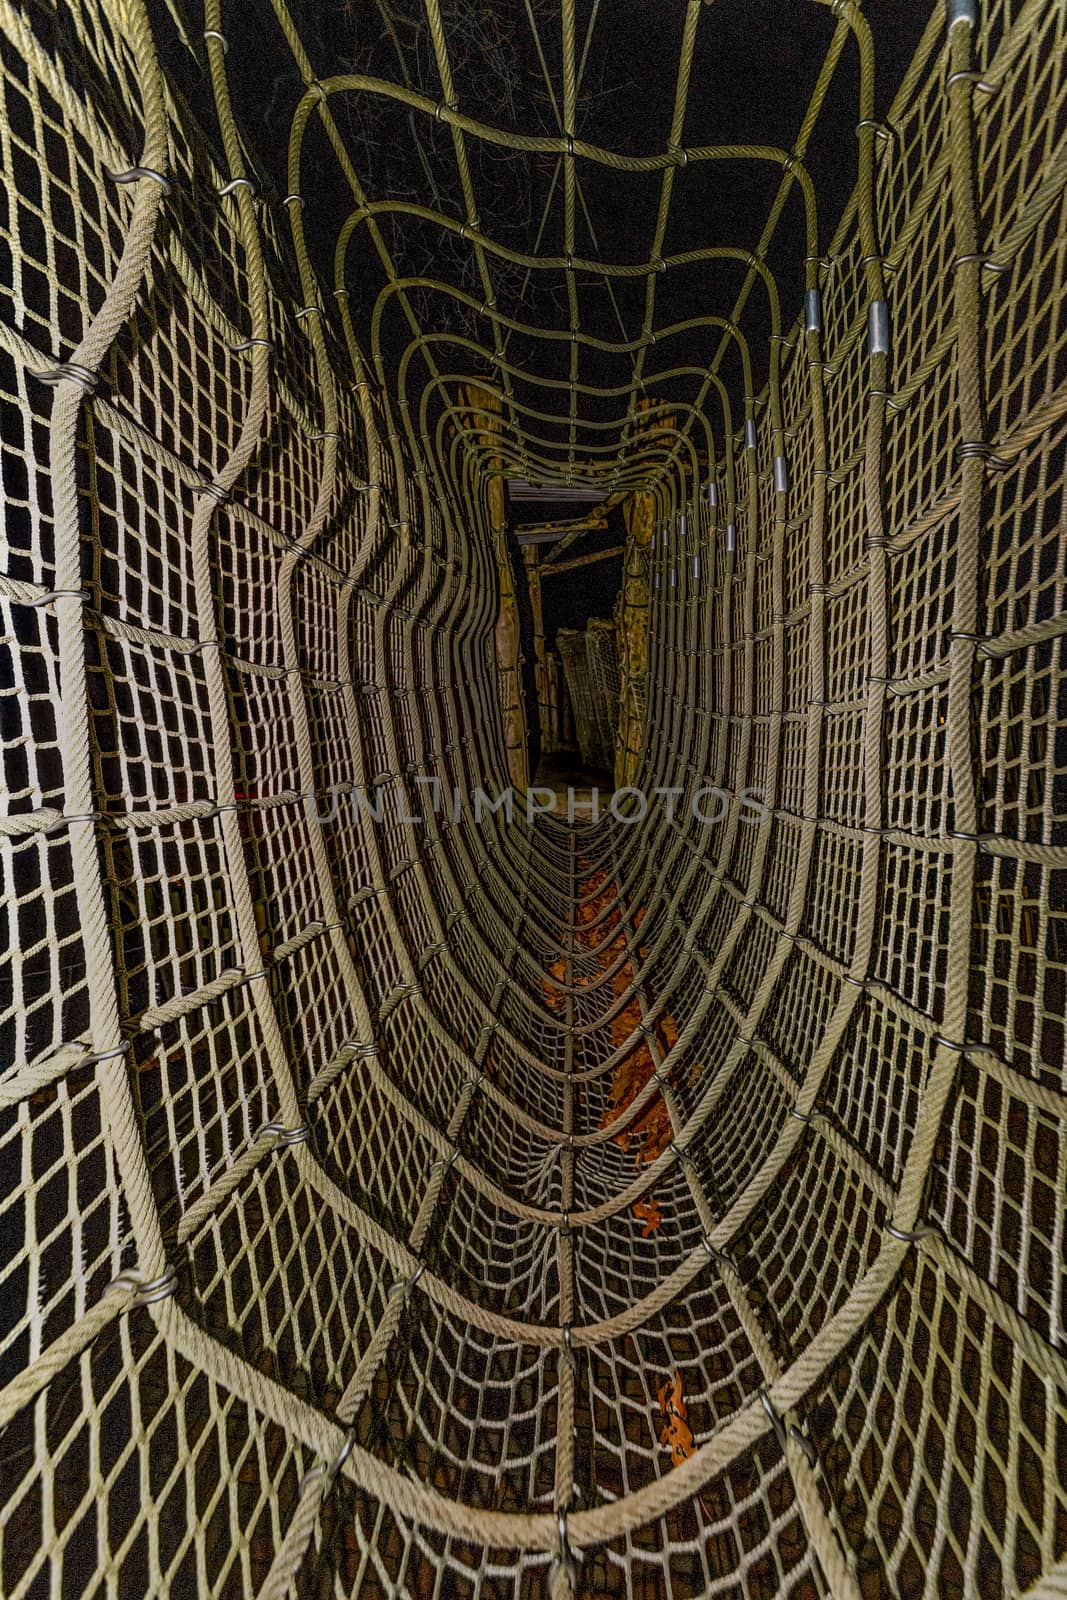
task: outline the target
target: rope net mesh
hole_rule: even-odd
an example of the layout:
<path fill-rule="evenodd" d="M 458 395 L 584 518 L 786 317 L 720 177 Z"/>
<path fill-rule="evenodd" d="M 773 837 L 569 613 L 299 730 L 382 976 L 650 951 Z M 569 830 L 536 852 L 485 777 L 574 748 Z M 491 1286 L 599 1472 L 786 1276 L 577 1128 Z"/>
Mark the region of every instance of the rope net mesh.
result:
<path fill-rule="evenodd" d="M 776 179 L 764 238 L 754 252 L 717 240 L 686 258 L 732 262 L 736 298 L 714 308 L 712 343 L 657 367 L 655 304 L 673 185 L 724 150 L 682 143 L 693 38 L 716 14 L 688 5 L 670 147 L 623 158 L 575 136 L 575 6 L 563 0 L 558 134 L 532 140 L 481 125 L 456 99 L 437 0 L 427 1 L 443 94 L 321 74 L 282 0 L 262 9 L 304 87 L 291 127 L 287 194 L 263 199 L 233 113 L 225 15 L 209 0 L 193 45 L 207 65 L 218 125 L 198 134 L 138 0 L 2 1 L 3 686 L 5 765 L 0 1214 L 5 1224 L 1 1584 L 3 1595 L 815 1596 L 1064 1594 L 1067 1581 L 1067 1279 L 1064 1272 L 1067 769 L 1064 723 L 1067 377 L 1063 5 L 1041 0 L 959 0 L 937 7 L 883 127 L 873 122 L 873 40 L 853 0 L 823 8 L 829 53 L 794 148 L 728 147 Z M 495 655 L 501 472 L 637 495 L 650 514 L 644 675 L 627 690 L 626 772 L 674 794 L 644 819 L 568 826 L 467 803 L 509 782 Z M 463 372 L 418 321 L 336 116 L 347 95 L 388 94 L 451 134 L 466 218 L 422 214 L 470 242 L 486 292 Z M 467 151 L 479 139 L 558 158 L 565 250 L 518 263 L 563 274 L 569 374 L 525 400 L 494 299 L 492 218 L 478 222 Z M 646 314 L 608 430 L 588 417 L 578 277 L 592 269 L 639 280 Z M 656 184 L 654 247 L 641 267 L 581 266 L 575 226 L 583 165 Z M 838 62 L 856 65 L 856 189 L 835 233 L 820 215 L 803 157 Z M 333 282 L 311 263 L 300 155 L 311 130 L 352 193 Z M 394 361 L 376 316 L 354 319 L 344 240 L 360 229 L 411 342 Z M 806 216 L 805 316 L 784 322 L 767 249 L 790 195 Z M 461 384 L 499 392 L 492 431 L 464 422 Z"/>

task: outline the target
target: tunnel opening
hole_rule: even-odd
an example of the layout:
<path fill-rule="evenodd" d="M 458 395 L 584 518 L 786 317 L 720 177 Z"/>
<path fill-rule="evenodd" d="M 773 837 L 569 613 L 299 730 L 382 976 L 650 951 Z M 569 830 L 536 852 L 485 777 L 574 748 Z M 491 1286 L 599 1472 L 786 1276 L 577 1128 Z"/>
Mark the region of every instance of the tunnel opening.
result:
<path fill-rule="evenodd" d="M 0 1091 L 2 1594 L 523 1599 L 1059 1595 L 1067 1568 L 1067 706 L 1065 5 L 1029 0 L 675 3 L 255 0 L 0 0 L 0 481 L 3 485 Z"/>

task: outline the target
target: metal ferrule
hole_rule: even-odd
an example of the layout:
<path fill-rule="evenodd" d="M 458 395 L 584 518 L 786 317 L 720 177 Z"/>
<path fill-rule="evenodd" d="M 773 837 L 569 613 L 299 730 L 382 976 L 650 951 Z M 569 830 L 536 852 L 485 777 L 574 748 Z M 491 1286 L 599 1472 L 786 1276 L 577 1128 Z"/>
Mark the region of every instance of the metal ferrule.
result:
<path fill-rule="evenodd" d="M 890 349 L 890 328 L 888 303 L 883 300 L 872 301 L 869 307 L 869 355 L 888 354 Z"/>

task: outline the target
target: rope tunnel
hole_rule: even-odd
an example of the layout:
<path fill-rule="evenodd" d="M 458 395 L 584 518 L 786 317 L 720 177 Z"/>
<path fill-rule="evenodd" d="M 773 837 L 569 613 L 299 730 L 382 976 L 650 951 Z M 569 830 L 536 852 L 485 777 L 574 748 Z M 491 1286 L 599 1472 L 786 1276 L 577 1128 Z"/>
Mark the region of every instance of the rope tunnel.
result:
<path fill-rule="evenodd" d="M 538 133 L 483 116 L 455 61 L 448 6 L 425 0 L 421 72 L 373 73 L 297 0 L 0 0 L 0 349 L 4 773 L 0 1066 L 2 1596 L 552 1599 L 1067 1595 L 1067 689 L 1066 7 L 1061 0 L 936 0 L 885 87 L 878 18 L 852 0 L 791 0 L 777 9 L 810 78 L 789 143 L 765 142 L 757 98 L 747 142 L 717 143 L 707 49 L 726 49 L 731 0 L 633 8 L 675 53 L 658 135 L 621 150 L 582 108 L 587 64 L 629 12 L 574 0 L 526 6 L 545 84 Z M 625 537 L 615 795 L 598 816 L 551 812 L 531 770 L 508 483 L 619 509 Z M 450 192 L 393 193 L 360 131 L 367 106 L 455 173 Z M 542 226 L 494 227 L 510 178 L 478 193 L 490 158 L 545 176 Z M 703 232 L 697 194 L 709 196 L 763 198 L 753 237 Z M 640 196 L 629 259 L 613 254 L 609 195 Z M 467 276 L 410 268 L 413 239 Z M 406 8 L 339 11 L 378 34 Z"/>

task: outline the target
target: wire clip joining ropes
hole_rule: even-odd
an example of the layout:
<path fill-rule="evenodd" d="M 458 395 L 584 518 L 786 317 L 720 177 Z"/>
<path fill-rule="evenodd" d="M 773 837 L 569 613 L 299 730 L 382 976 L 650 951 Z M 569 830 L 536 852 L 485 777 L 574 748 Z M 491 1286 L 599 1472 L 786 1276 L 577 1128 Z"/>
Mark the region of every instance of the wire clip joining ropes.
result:
<path fill-rule="evenodd" d="M 945 85 L 946 91 L 950 90 L 957 82 L 965 81 L 974 85 L 975 89 L 988 94 L 999 92 L 1002 86 L 1001 80 L 992 80 L 986 79 L 981 71 L 972 69 L 962 69 L 953 72 L 946 80 Z"/>
<path fill-rule="evenodd" d="M 553 1577 L 559 1571 L 563 1572 L 572 1590 L 576 1587 L 577 1579 L 577 1567 L 574 1553 L 569 1543 L 567 1531 L 567 1514 L 565 1509 L 560 1509 L 557 1518 L 557 1526 L 558 1548 L 550 1566 L 550 1576 Z"/>
<path fill-rule="evenodd" d="M 872 129 L 875 136 L 885 142 L 893 142 L 897 136 L 897 131 L 891 124 L 872 118 L 865 118 L 857 123 L 855 131 L 858 137 L 865 129 Z"/>
<path fill-rule="evenodd" d="M 790 1437 L 799 1446 L 807 1460 L 809 1467 L 815 1468 L 819 1457 L 812 1442 L 795 1427 L 791 1426 L 787 1429 L 786 1424 L 775 1408 L 766 1389 L 760 1389 L 759 1394 L 760 1402 L 771 1424 L 780 1446 L 785 1454 L 787 1441 Z"/>
<path fill-rule="evenodd" d="M 992 447 L 986 440 L 963 440 L 956 445 L 956 458 L 961 463 L 968 459 L 982 459 L 991 467 L 1002 470 L 1012 465 L 1011 459 L 995 454 Z"/>
<path fill-rule="evenodd" d="M 78 363 L 70 362 L 61 362 L 52 368 L 40 370 L 26 368 L 30 376 L 47 385 L 54 386 L 64 381 L 78 382 L 87 393 L 93 391 L 98 383 L 99 374 Z"/>
<path fill-rule="evenodd" d="M 390 1297 L 399 1291 L 405 1297 L 418 1283 L 427 1269 L 426 1261 L 420 1261 L 410 1277 L 397 1280 L 391 1287 L 389 1291 Z"/>
<path fill-rule="evenodd" d="M 77 1065 L 81 1068 L 90 1065 L 98 1064 L 125 1056 L 129 1047 L 125 1044 L 103 1051 L 93 1052 L 83 1057 Z"/>
<path fill-rule="evenodd" d="M 806 1126 L 811 1124 L 818 1119 L 824 1116 L 824 1113 L 818 1110 L 813 1110 L 807 1113 L 803 1113 L 792 1107 L 789 1111 L 788 1115 L 802 1124 Z"/>
<path fill-rule="evenodd" d="M 120 171 L 114 171 L 106 167 L 103 168 L 104 175 L 111 181 L 120 185 L 135 183 L 143 179 L 148 179 L 155 182 L 161 189 L 164 196 L 169 195 L 172 191 L 172 183 L 165 175 L 154 168 L 139 165 Z"/>
<path fill-rule="evenodd" d="M 132 1307 L 142 1307 L 157 1303 L 173 1295 L 177 1288 L 177 1277 L 175 1268 L 171 1265 L 157 1278 L 149 1280 L 142 1279 L 134 1272 L 122 1272 L 108 1285 L 108 1289 L 122 1288 L 133 1291 L 133 1299 L 131 1303 Z"/>
<path fill-rule="evenodd" d="M 701 1239 L 701 1244 L 706 1253 L 719 1270 L 720 1274 L 725 1270 L 736 1271 L 735 1264 L 728 1254 L 718 1249 L 712 1242 L 711 1234 L 704 1234 Z"/>
<path fill-rule="evenodd" d="M 364 1041 L 350 1040 L 344 1042 L 340 1048 L 346 1051 L 351 1052 L 353 1059 L 368 1059 L 375 1058 L 378 1053 L 378 1046 L 372 1041 Z"/>
<path fill-rule="evenodd" d="M 676 1140 L 671 1141 L 668 1147 L 684 1170 L 696 1174 L 697 1170 L 695 1159 L 691 1151 Z"/>
<path fill-rule="evenodd" d="M 318 1466 L 311 1469 L 304 1475 L 298 1486 L 298 1496 L 302 1497 L 308 1488 L 321 1477 L 324 1481 L 324 1494 L 332 1487 L 357 1442 L 356 1429 L 353 1425 L 347 1432 L 341 1448 L 338 1454 L 328 1466 Z"/>
<path fill-rule="evenodd" d="M 86 589 L 58 589 L 49 591 L 28 602 L 29 608 L 37 608 L 61 598 L 76 598 L 86 602 L 91 599 L 90 592 Z"/>
<path fill-rule="evenodd" d="M 936 1229 L 928 1225 L 923 1225 L 911 1230 L 898 1229 L 893 1223 L 887 1223 L 884 1230 L 892 1237 L 900 1242 L 909 1243 L 918 1242 L 925 1238 L 936 1235 Z"/>
<path fill-rule="evenodd" d="M 983 268 L 999 275 L 1010 273 L 1013 269 L 1013 262 L 999 262 L 994 258 L 981 252 L 971 252 L 956 256 L 951 263 L 954 269 L 969 263 L 980 263 Z"/>
<path fill-rule="evenodd" d="M 252 337 L 239 343 L 227 346 L 232 353 L 240 353 L 257 348 L 263 348 L 272 353 L 275 349 L 275 343 L 271 340 L 258 337 Z"/>
<path fill-rule="evenodd" d="M 282 1124 L 274 1122 L 268 1122 L 261 1127 L 257 1135 L 257 1139 L 273 1135 L 276 1139 L 275 1149 L 279 1150 L 295 1145 L 306 1142 L 310 1139 L 310 1128 L 307 1124 L 302 1122 L 292 1129 L 288 1129 Z"/>

